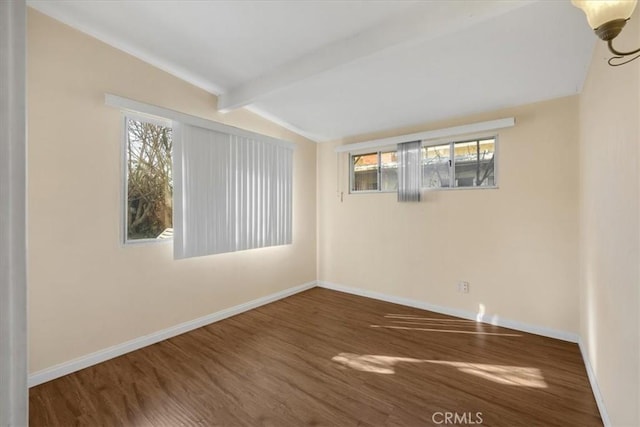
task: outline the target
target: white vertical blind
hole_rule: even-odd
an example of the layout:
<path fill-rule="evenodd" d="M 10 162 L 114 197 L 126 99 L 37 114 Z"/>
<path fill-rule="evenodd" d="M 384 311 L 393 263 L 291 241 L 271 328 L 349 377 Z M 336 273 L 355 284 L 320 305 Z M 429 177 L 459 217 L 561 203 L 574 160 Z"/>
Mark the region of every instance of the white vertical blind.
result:
<path fill-rule="evenodd" d="M 174 138 L 174 257 L 183 258 L 287 244 L 292 242 L 292 172 L 293 152 L 290 146 L 272 141 L 231 134 L 181 123 L 173 123 Z"/>
<path fill-rule="evenodd" d="M 415 141 L 398 144 L 397 152 L 398 164 L 398 202 L 420 202 L 421 156 L 421 141 Z"/>

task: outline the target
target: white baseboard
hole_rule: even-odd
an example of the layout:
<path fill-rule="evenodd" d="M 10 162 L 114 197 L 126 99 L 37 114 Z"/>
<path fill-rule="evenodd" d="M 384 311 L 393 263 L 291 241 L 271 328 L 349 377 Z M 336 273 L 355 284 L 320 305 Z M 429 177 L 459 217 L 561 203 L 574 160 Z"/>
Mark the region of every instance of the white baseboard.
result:
<path fill-rule="evenodd" d="M 612 426 L 611 422 L 609 418 L 603 398 L 598 385 L 595 373 L 591 364 L 588 352 L 582 339 L 579 339 L 578 343 L 583 359 L 590 384 L 604 425 L 606 427 Z"/>
<path fill-rule="evenodd" d="M 435 305 L 420 301 L 342 285 L 324 281 L 318 281 L 316 286 L 324 288 L 398 304 L 462 318 L 487 323 L 520 331 L 544 336 L 578 344 L 585 366 L 592 391 L 605 427 L 611 427 L 611 423 L 601 394 L 584 343 L 577 334 L 524 323 L 507 319 L 496 319 L 486 315 L 481 316 L 468 311 Z"/>
<path fill-rule="evenodd" d="M 28 386 L 32 387 L 77 371 L 139 349 L 224 319 L 312 288 L 316 286 L 316 282 L 309 282 L 298 286 L 290 288 L 238 305 L 184 323 L 110 347 L 36 372 L 29 375 Z"/>
<path fill-rule="evenodd" d="M 376 292 L 342 285 L 324 281 L 318 281 L 316 286 L 324 288 L 352 294 L 398 304 L 462 318 L 481 322 L 525 332 L 557 339 L 570 342 L 577 343 L 579 339 L 577 334 L 559 330 L 529 324 L 513 320 L 499 318 L 485 314 L 483 315 L 464 310 L 435 305 L 421 301 Z"/>
<path fill-rule="evenodd" d="M 29 375 L 28 386 L 32 387 L 125 354 L 170 338 L 287 297 L 314 287 L 319 287 L 430 311 L 485 323 L 571 342 L 578 343 L 593 393 L 605 427 L 611 426 L 607 411 L 601 394 L 584 344 L 577 334 L 529 324 L 507 319 L 498 319 L 485 315 L 481 316 L 469 311 L 436 305 L 420 301 L 337 284 L 324 281 L 310 282 L 274 293 L 230 308 L 147 335 L 74 359 L 34 373 Z"/>

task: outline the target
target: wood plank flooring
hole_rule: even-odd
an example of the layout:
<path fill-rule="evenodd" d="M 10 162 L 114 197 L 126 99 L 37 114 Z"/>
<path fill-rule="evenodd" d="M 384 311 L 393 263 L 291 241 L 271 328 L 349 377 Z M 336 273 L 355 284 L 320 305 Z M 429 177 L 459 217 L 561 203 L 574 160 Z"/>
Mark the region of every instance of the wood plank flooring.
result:
<path fill-rule="evenodd" d="M 32 388 L 30 392 L 30 422 L 32 426 L 336 426 L 417 426 L 446 425 L 523 426 L 602 426 L 578 347 L 570 343 L 319 288 L 313 289 Z"/>

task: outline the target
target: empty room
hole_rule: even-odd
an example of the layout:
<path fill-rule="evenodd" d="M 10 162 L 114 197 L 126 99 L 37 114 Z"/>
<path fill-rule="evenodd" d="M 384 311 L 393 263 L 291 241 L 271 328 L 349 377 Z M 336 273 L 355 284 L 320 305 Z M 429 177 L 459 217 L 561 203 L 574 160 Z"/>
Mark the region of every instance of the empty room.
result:
<path fill-rule="evenodd" d="M 640 11 L 635 0 L 439 1 L 379 1 L 3 0 L 0 9 L 0 427 L 49 426 L 597 426 L 640 427 L 640 59 Z"/>

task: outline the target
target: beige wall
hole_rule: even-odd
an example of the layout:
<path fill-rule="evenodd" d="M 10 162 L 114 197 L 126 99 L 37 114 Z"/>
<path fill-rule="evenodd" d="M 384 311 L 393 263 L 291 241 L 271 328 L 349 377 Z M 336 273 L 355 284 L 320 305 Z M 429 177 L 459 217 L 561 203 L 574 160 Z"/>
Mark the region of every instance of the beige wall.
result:
<path fill-rule="evenodd" d="M 215 113 L 215 97 L 143 62 L 31 10 L 28 17 L 29 216 L 29 313 L 30 368 L 32 372 L 262 296 L 314 280 L 316 276 L 315 170 L 316 160 L 315 144 L 244 110 L 224 115 Z M 177 261 L 173 260 L 171 243 L 123 247 L 120 242 L 121 210 L 121 112 L 104 104 L 104 93 L 111 93 L 214 120 L 296 142 L 294 162 L 294 245 Z"/>
<path fill-rule="evenodd" d="M 640 61 L 614 68 L 607 65 L 606 60 L 610 56 L 605 43 L 598 42 L 580 100 L 580 184 L 580 310 L 581 314 L 580 333 L 612 423 L 616 426 L 640 426 L 640 301 L 639 210 L 640 174 L 639 170 L 640 118 Z M 622 50 L 640 45 L 639 16 L 637 11 L 615 44 Z"/>
<path fill-rule="evenodd" d="M 577 252 L 578 225 L 577 198 L 578 179 L 577 96 L 482 115 L 318 145 L 318 170 L 319 280 L 345 285 L 477 313 L 482 305 L 488 315 L 572 333 L 578 331 L 577 276 L 578 269 Z M 422 203 L 397 203 L 395 193 L 348 195 L 348 161 L 345 155 L 341 157 L 339 173 L 335 147 L 341 144 L 510 116 L 516 117 L 516 127 L 499 130 L 499 189 L 432 191 L 425 194 Z M 457 293 L 458 280 L 470 281 L 470 294 Z M 338 189 L 344 192 L 344 202 L 339 201 Z"/>
<path fill-rule="evenodd" d="M 222 115 L 215 113 L 215 97 L 149 65 L 31 10 L 28 27 L 29 177 L 29 329 L 32 372 L 286 288 L 318 279 L 473 312 L 483 306 L 488 315 L 581 334 L 614 425 L 640 425 L 639 277 L 640 125 L 640 61 L 615 70 L 605 65 L 605 44 L 598 44 L 582 96 L 571 97 L 440 123 L 432 123 L 316 145 L 244 110 Z M 104 106 L 104 93 L 112 93 L 296 142 L 294 194 L 294 245 L 178 261 L 173 261 L 171 243 L 123 247 L 120 242 L 121 211 L 121 120 L 119 110 Z M 517 126 L 499 131 L 499 190 L 432 191 L 418 204 L 397 204 L 395 194 L 348 194 L 348 163 L 343 155 L 339 163 L 333 148 L 341 144 L 515 115 Z M 639 45 L 637 15 L 622 35 Z M 472 291 L 466 296 L 455 291 L 457 280 L 469 280 Z"/>

